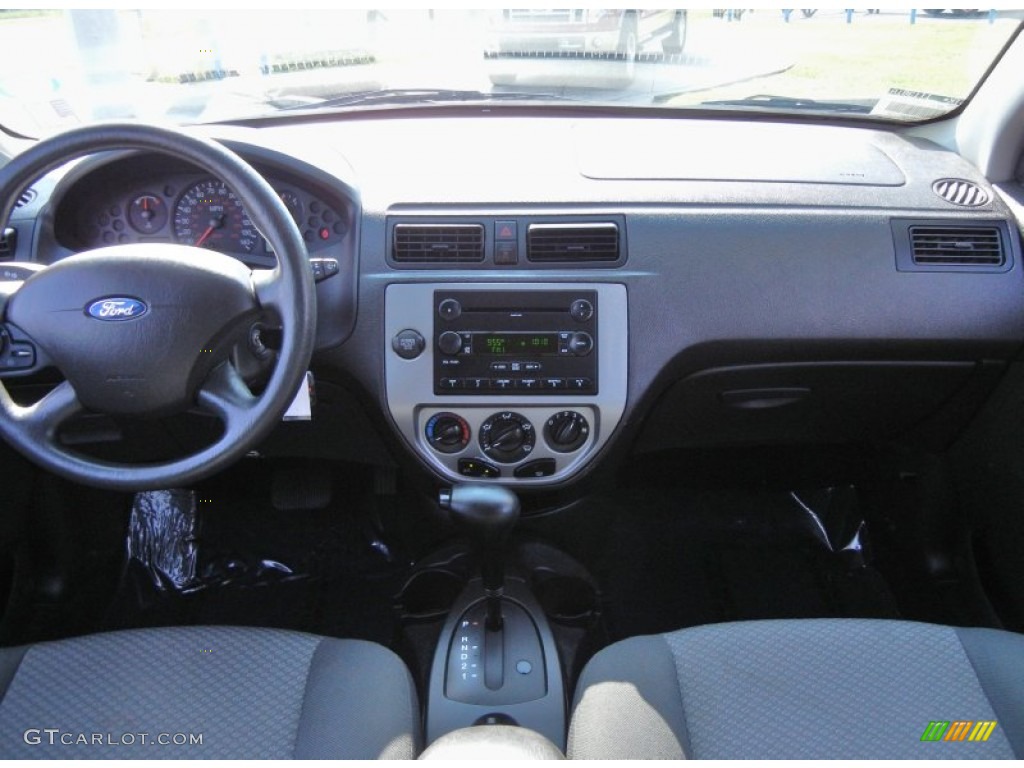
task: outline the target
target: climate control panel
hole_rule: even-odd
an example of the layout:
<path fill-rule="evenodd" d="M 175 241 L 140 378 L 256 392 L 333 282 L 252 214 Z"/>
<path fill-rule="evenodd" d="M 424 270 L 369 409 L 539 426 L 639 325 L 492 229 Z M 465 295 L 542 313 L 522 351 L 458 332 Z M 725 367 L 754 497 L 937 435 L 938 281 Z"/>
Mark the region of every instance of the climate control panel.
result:
<path fill-rule="evenodd" d="M 531 485 L 555 484 L 579 472 L 605 443 L 620 420 L 625 406 L 627 378 L 627 311 L 625 286 L 611 283 L 425 284 L 400 283 L 387 286 L 385 308 L 387 406 L 396 426 L 415 452 L 432 468 L 449 481 L 468 478 Z"/>
<path fill-rule="evenodd" d="M 466 407 L 458 411 L 423 409 L 420 418 L 423 441 L 430 451 L 456 474 L 463 478 L 534 480 L 549 478 L 576 461 L 591 445 L 591 422 L 597 418 L 593 406 L 579 406 L 579 410 L 529 406 L 490 412 L 486 408 Z"/>

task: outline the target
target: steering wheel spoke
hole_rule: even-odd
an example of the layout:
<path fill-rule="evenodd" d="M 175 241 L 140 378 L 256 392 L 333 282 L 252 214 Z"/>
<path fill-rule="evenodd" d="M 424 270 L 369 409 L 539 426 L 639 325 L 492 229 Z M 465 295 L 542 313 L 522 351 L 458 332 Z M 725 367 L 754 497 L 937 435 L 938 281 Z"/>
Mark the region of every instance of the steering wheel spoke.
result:
<path fill-rule="evenodd" d="M 278 269 L 258 269 L 252 271 L 253 286 L 256 298 L 261 308 L 271 310 L 279 315 L 283 312 L 283 304 L 281 274 Z"/>
<path fill-rule="evenodd" d="M 25 430 L 30 432 L 44 442 L 55 442 L 58 428 L 72 417 L 85 411 L 72 385 L 67 381 L 63 381 L 40 400 L 30 406 L 13 408 L 12 414 Z"/>
<path fill-rule="evenodd" d="M 253 410 L 259 399 L 253 395 L 235 365 L 228 360 L 216 365 L 200 388 L 197 399 L 201 409 L 220 418 L 229 429 L 252 418 Z"/>

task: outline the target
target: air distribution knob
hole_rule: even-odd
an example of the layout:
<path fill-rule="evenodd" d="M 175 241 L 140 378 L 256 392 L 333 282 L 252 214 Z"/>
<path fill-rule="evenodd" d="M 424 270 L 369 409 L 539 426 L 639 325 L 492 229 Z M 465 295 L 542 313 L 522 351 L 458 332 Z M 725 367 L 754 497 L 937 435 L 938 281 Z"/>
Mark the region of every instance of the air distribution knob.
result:
<path fill-rule="evenodd" d="M 479 435 L 480 447 L 488 457 L 503 463 L 513 463 L 527 456 L 533 449 L 535 442 L 535 430 L 527 418 L 515 412 L 500 412 L 491 416 L 481 425 Z"/>

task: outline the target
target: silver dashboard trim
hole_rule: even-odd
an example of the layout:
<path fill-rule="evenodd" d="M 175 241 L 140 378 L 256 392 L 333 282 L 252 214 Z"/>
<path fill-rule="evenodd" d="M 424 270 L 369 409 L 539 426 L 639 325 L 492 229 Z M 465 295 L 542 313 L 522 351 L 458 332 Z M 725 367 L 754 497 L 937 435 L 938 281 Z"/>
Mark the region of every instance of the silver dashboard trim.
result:
<path fill-rule="evenodd" d="M 468 479 L 456 472 L 459 458 L 482 459 L 502 468 L 502 477 L 482 482 L 511 482 L 518 486 L 542 486 L 562 482 L 581 471 L 605 444 L 621 419 L 626 403 L 628 375 L 628 326 L 626 286 L 614 283 L 521 283 L 452 282 L 446 283 L 393 283 L 387 286 L 385 297 L 385 362 L 386 404 L 393 422 L 408 445 L 428 466 L 448 480 L 456 482 Z M 434 292 L 446 290 L 517 291 L 562 291 L 576 289 L 598 292 L 598 395 L 567 394 L 553 395 L 494 395 L 478 396 L 433 394 L 433 368 Z M 535 449 L 523 462 L 541 458 L 556 458 L 556 473 L 544 478 L 513 478 L 511 464 L 500 464 L 484 457 L 477 440 L 479 425 L 494 412 L 514 410 L 530 419 L 538 433 Z M 541 434 L 545 420 L 555 413 L 572 408 L 584 414 L 590 423 L 591 434 L 581 448 L 569 454 L 553 452 L 545 443 Z M 428 445 L 424 436 L 424 424 L 433 414 L 443 411 L 455 412 L 467 420 L 473 432 L 467 448 L 456 454 L 439 454 Z M 421 355 L 411 360 L 402 359 L 391 348 L 392 337 L 405 329 L 417 330 L 428 342 Z"/>

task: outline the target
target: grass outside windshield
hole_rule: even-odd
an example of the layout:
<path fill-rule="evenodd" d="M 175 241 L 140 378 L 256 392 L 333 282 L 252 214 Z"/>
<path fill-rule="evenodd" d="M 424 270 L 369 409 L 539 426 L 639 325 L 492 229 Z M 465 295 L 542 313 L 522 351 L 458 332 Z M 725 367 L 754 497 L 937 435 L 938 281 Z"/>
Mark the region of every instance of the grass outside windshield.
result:
<path fill-rule="evenodd" d="M 0 11 L 0 125 L 28 136 L 39 136 L 96 120 L 130 118 L 186 124 L 331 107 L 331 101 L 355 93 L 391 91 L 405 104 L 416 104 L 414 90 L 427 91 L 423 103 L 442 103 L 456 91 L 462 101 L 536 98 L 538 104 L 575 103 L 619 106 L 816 112 L 849 105 L 848 115 L 908 121 L 935 116 L 956 108 L 969 95 L 1020 24 L 1023 12 L 1002 10 L 971 13 L 816 9 L 758 9 L 663 11 L 659 22 L 656 11 L 372 10 L 104 10 Z M 369 105 L 345 102 L 344 108 L 388 108 L 387 98 Z"/>

